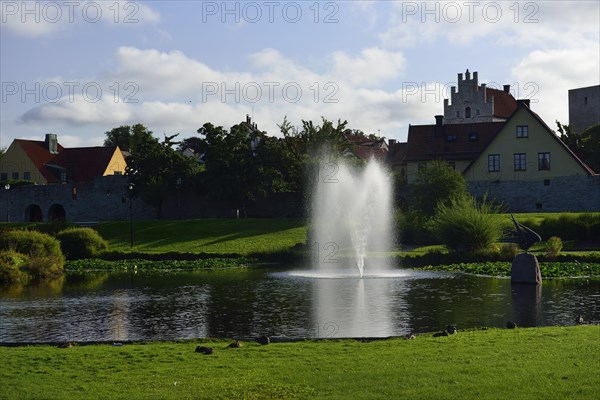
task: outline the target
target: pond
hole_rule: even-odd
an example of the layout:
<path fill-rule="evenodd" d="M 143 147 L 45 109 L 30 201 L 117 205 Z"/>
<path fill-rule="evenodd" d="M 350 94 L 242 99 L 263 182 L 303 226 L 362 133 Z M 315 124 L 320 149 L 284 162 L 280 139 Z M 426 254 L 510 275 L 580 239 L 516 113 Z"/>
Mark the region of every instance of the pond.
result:
<path fill-rule="evenodd" d="M 385 337 L 440 330 L 450 323 L 461 329 L 480 327 L 504 327 L 509 319 L 521 326 L 571 325 L 580 313 L 590 322 L 600 322 L 600 280 L 548 280 L 541 286 L 511 285 L 510 279 L 459 274 L 403 270 L 396 270 L 391 278 L 335 279 L 307 277 L 282 268 L 260 268 L 207 272 L 181 272 L 164 274 L 103 273 L 82 276 L 68 275 L 60 281 L 29 287 L 5 287 L 0 289 L 0 342 L 113 341 L 142 340 L 167 340 L 212 337 L 250 338 L 265 334 L 283 339 L 361 337 Z"/>

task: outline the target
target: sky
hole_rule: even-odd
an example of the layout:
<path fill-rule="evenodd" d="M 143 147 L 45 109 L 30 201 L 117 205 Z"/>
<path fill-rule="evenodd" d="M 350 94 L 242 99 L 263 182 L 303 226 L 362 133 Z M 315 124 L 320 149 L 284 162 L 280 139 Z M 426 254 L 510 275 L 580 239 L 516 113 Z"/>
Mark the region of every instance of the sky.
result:
<path fill-rule="evenodd" d="M 278 125 L 286 118 L 295 126 L 301 126 L 303 120 L 348 120 L 348 127 L 405 142 L 409 124 L 434 124 L 434 115 L 443 113 L 443 103 L 459 73 L 479 71 L 479 82 L 498 88 L 510 83 L 513 96 L 531 99 L 531 106 L 551 128 L 556 120 L 568 124 L 568 89 L 600 84 L 600 1 L 172 1 L 0 1 L 0 6 L 0 147 L 8 147 L 14 138 L 43 140 L 45 133 L 56 133 L 61 144 L 66 147 L 102 145 L 106 132 L 117 126 L 143 123 L 158 137 L 180 133 L 179 138 L 191 137 L 206 121 L 227 128 L 246 119 L 247 113 L 269 135 L 280 136 Z"/>

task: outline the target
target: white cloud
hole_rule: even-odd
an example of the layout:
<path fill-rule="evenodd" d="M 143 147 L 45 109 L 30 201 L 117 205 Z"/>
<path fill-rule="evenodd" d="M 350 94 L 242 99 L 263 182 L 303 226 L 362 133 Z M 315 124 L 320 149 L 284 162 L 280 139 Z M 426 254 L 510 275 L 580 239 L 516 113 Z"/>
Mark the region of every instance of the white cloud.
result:
<path fill-rule="evenodd" d="M 47 2 L 41 1 L 0 1 L 0 19 L 3 30 L 16 36 L 33 38 L 46 37 L 60 31 L 68 30 L 74 27 L 100 23 L 112 26 L 133 27 L 139 25 L 160 23 L 160 14 L 149 6 L 140 2 L 120 0 L 102 1 L 59 2 L 51 1 Z"/>
<path fill-rule="evenodd" d="M 406 60 L 403 54 L 399 52 L 393 52 L 377 48 L 368 48 L 362 50 L 360 56 L 353 57 L 342 51 L 336 51 L 332 56 L 334 64 L 332 72 L 333 76 L 341 80 L 349 82 L 356 85 L 368 85 L 379 84 L 383 82 L 398 78 L 404 72 L 406 65 Z"/>
<path fill-rule="evenodd" d="M 539 113 L 542 118 L 550 127 L 554 127 L 554 121 L 558 119 L 564 124 L 568 123 L 568 90 L 581 87 L 597 85 L 599 81 L 600 63 L 600 49 L 598 45 L 594 48 L 580 47 L 568 49 L 538 50 L 531 52 L 512 68 L 512 75 L 523 87 L 525 83 L 533 83 L 535 88 L 540 89 L 534 94 L 530 91 L 522 97 L 533 94 L 532 101 L 532 110 Z"/>

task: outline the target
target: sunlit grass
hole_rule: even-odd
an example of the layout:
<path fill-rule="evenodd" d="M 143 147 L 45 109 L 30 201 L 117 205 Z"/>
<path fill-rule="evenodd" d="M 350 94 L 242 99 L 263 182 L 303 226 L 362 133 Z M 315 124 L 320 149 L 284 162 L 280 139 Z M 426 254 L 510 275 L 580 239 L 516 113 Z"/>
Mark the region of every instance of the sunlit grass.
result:
<path fill-rule="evenodd" d="M 448 337 L 419 336 L 413 340 L 396 339 L 367 342 L 352 340 L 311 341 L 294 343 L 276 343 L 264 346 L 245 341 L 239 349 L 226 348 L 231 341 L 203 341 L 202 345 L 214 348 L 212 356 L 193 352 L 198 342 L 172 342 L 148 344 L 127 344 L 121 347 L 106 345 L 77 346 L 67 349 L 45 346 L 10 348 L 0 347 L 0 358 L 3 364 L 0 370 L 1 397 L 8 399 L 50 398 L 55 399 L 87 398 L 122 399 L 154 398 L 235 399 L 487 399 L 596 399 L 600 385 L 600 349 L 598 342 L 600 326 L 576 326 L 520 329 L 494 329 L 462 332 Z"/>
<path fill-rule="evenodd" d="M 223 254 L 230 253 L 245 254 L 274 252 L 289 249 L 299 243 L 306 242 L 307 227 L 305 221 L 301 219 L 283 219 L 208 219 L 173 221 L 144 221 L 134 222 L 133 232 L 134 240 L 133 250 L 148 253 L 182 252 Z M 130 251 L 130 231 L 129 222 L 108 222 L 99 224 L 94 228 L 109 242 L 110 250 L 117 251 Z"/>

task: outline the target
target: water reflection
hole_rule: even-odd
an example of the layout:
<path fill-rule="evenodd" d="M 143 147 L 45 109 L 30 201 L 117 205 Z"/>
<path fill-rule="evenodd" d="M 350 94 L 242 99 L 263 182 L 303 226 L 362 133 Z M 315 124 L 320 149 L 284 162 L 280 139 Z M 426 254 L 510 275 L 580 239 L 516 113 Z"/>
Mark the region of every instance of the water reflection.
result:
<path fill-rule="evenodd" d="M 574 324 L 575 315 L 582 314 L 587 321 L 598 323 L 600 319 L 600 280 L 554 280 L 544 282 L 543 286 L 525 285 L 511 285 L 510 280 L 461 275 L 415 272 L 401 273 L 389 278 L 371 277 L 367 279 L 320 279 L 281 271 L 249 270 L 244 271 L 204 272 L 185 272 L 167 275 L 137 275 L 121 273 L 69 277 L 62 281 L 37 286 L 0 288 L 0 342 L 150 340 L 207 337 L 225 337 L 248 338 L 264 334 L 290 338 L 334 337 L 384 337 L 439 330 L 452 323 L 462 328 L 487 326 L 503 327 L 509 319 L 521 326 L 564 325 Z"/>

